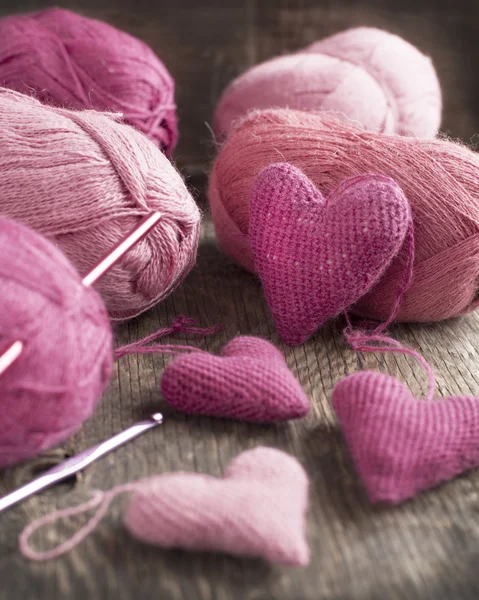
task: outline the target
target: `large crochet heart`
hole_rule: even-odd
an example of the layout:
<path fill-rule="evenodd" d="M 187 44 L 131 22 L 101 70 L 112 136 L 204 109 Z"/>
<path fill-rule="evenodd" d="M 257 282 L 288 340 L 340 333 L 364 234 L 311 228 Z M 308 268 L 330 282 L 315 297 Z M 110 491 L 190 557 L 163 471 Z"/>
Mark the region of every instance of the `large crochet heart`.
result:
<path fill-rule="evenodd" d="M 310 553 L 305 537 L 305 516 L 308 500 L 308 479 L 303 469 L 296 459 L 278 450 L 259 447 L 243 453 L 231 463 L 223 479 L 200 474 L 184 473 L 167 474 L 145 479 L 136 486 L 125 516 L 125 525 L 134 536 L 145 542 L 167 548 L 180 547 L 185 549 L 221 551 L 245 556 L 258 556 L 273 562 L 303 566 L 309 562 Z"/>
<path fill-rule="evenodd" d="M 181 356 L 169 364 L 165 370 L 161 382 L 162 394 L 168 403 L 183 412 L 261 422 L 271 422 L 282 421 L 305 416 L 310 408 L 310 403 L 298 381 L 289 369 L 283 356 L 275 346 L 265 340 L 254 337 L 242 336 L 230 341 L 224 348 L 221 356 L 215 356 L 204 352 Z"/>
<path fill-rule="evenodd" d="M 335 387 L 332 397 L 332 403 L 359 474 L 364 483 L 371 501 L 397 503 L 479 465 L 479 398 L 459 396 L 429 402 L 416 399 L 406 387 L 394 377 L 376 372 L 360 372 L 344 379 Z"/>
<path fill-rule="evenodd" d="M 262 280 L 267 300 L 280 335 L 285 342 L 292 345 L 302 343 L 326 321 L 336 316 L 360 299 L 377 282 L 401 247 L 411 220 L 409 205 L 402 191 L 393 180 L 379 175 L 367 175 L 346 179 L 326 201 L 321 193 L 299 169 L 287 163 L 269 165 L 257 177 L 251 195 L 249 236 L 257 272 Z"/>

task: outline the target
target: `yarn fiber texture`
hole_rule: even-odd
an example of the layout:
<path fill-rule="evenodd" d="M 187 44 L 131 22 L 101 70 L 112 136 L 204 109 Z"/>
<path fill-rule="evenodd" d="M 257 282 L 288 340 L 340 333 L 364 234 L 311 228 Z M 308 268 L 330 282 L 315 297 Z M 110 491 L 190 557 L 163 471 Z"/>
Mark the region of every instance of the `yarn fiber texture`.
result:
<path fill-rule="evenodd" d="M 138 223 L 144 215 L 158 210 L 163 216 L 156 227 L 103 277 L 97 286 L 113 319 L 127 319 L 139 314 L 165 297 L 181 282 L 195 262 L 200 229 L 200 213 L 179 174 L 159 149 L 141 133 L 119 122 L 117 116 L 93 111 L 76 111 L 44 106 L 37 100 L 0 87 L 0 214 L 22 222 L 45 235 L 61 249 L 83 275 Z"/>
<path fill-rule="evenodd" d="M 103 111 L 120 112 L 126 121 L 149 136 L 169 156 L 178 138 L 176 109 L 174 98 L 174 81 L 164 65 L 151 49 L 143 42 L 103 22 L 85 17 L 64 9 L 52 8 L 43 11 L 0 19 L 0 85 L 29 95 L 33 95 L 45 103 L 63 108 L 92 109 Z"/>
<path fill-rule="evenodd" d="M 327 112 L 341 120 L 358 122 L 367 130 L 428 138 L 435 136 L 440 125 L 442 102 L 439 82 L 432 62 L 415 47 L 398 36 L 375 28 L 361 27 L 351 29 L 331 36 L 293 54 L 278 57 L 251 68 L 231 83 L 222 95 L 215 113 L 214 123 L 215 133 L 220 139 L 230 133 L 233 124 L 253 109 L 288 108 L 299 110 Z"/>
<path fill-rule="evenodd" d="M 303 171 L 326 197 L 346 178 L 369 174 L 383 175 L 394 180 L 403 191 L 411 207 L 415 236 L 415 258 L 412 282 L 402 301 L 398 317 L 402 321 L 437 321 L 474 310 L 478 304 L 479 248 L 479 156 L 463 145 L 439 139 L 425 140 L 369 133 L 324 115 L 288 110 L 271 110 L 254 112 L 237 128 L 224 145 L 216 161 L 210 178 L 209 198 L 218 239 L 225 250 L 237 261 L 249 270 L 255 270 L 249 237 L 249 204 L 254 183 L 259 173 L 266 167 L 281 160 L 291 163 Z M 373 289 L 353 307 L 354 312 L 363 316 L 384 320 L 390 314 L 396 298 L 398 281 L 403 271 L 402 266 L 406 260 L 404 247 Z"/>
<path fill-rule="evenodd" d="M 2 415 L 0 422 L 0 467 L 6 467 L 33 456 L 59 443 L 74 433 L 91 413 L 110 379 L 113 363 L 111 330 L 107 313 L 101 299 L 95 291 L 82 285 L 79 275 L 63 254 L 43 237 L 18 223 L 0 217 L 0 353 L 11 343 L 18 340 L 23 343 L 23 351 L 17 359 L 0 377 L 0 404 Z"/>

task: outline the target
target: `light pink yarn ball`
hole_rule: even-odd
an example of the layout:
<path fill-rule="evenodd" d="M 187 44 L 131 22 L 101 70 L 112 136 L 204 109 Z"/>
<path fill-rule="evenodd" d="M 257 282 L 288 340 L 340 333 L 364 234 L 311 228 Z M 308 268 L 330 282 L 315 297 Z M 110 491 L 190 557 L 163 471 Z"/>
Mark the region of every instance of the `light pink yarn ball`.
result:
<path fill-rule="evenodd" d="M 442 104 L 440 86 L 432 62 L 415 47 L 398 36 L 375 28 L 361 27 L 336 34 L 293 54 L 275 58 L 252 68 L 236 79 L 225 91 L 217 107 L 214 120 L 215 134 L 221 139 L 229 133 L 233 124 L 253 109 L 288 108 L 306 111 L 326 111 L 344 121 L 353 121 L 370 131 L 428 138 L 435 137 L 440 124 Z"/>
<path fill-rule="evenodd" d="M 0 214 L 23 223 L 45 235 L 61 249 L 83 275 L 137 224 L 144 215 L 158 210 L 163 217 L 153 231 L 122 258 L 96 286 L 113 319 L 127 319 L 139 314 L 164 298 L 182 281 L 195 262 L 200 229 L 200 213 L 182 178 L 162 152 L 145 136 L 130 126 L 120 123 L 115 115 L 90 111 L 74 111 L 42 105 L 38 100 L 0 87 Z"/>

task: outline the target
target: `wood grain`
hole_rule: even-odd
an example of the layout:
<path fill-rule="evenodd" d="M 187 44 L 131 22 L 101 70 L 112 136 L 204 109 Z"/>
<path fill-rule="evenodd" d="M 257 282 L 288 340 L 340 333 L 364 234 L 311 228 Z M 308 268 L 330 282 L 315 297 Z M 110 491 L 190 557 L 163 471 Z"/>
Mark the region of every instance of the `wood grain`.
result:
<path fill-rule="evenodd" d="M 313 412 L 304 421 L 280 426 L 263 426 L 176 415 L 163 404 L 158 387 L 166 359 L 159 356 L 126 357 L 118 363 L 109 389 L 96 413 L 72 441 L 38 459 L 0 474 L 0 493 L 6 493 L 62 459 L 116 433 L 154 410 L 164 410 L 166 424 L 92 466 L 77 478 L 33 498 L 0 517 L 0 600 L 54 600 L 58 598 L 118 600 L 137 598 L 143 600 L 318 600 L 477 600 L 479 581 L 476 564 L 479 557 L 479 471 L 474 471 L 395 509 L 370 506 L 352 465 L 328 401 L 335 383 L 344 375 L 369 367 L 402 377 L 414 394 L 425 394 L 426 376 L 415 362 L 398 356 L 357 355 L 346 346 L 340 335 L 341 321 L 327 326 L 303 346 L 293 350 L 282 346 L 274 329 L 257 280 L 230 261 L 217 246 L 210 221 L 206 219 L 197 265 L 180 289 L 157 308 L 116 330 L 117 344 L 140 338 L 182 314 L 194 317 L 200 325 L 224 324 L 224 332 L 207 340 L 178 336 L 168 341 L 187 342 L 215 352 L 237 333 L 265 336 L 280 346 L 313 402 Z M 349 26 L 365 24 L 387 28 L 407 38 L 433 57 L 444 89 L 444 130 L 467 141 L 479 130 L 479 82 L 476 72 L 479 56 L 477 5 L 475 0 L 423 0 L 316 1 L 221 0 L 159 2 L 120 0 L 113 9 L 107 0 L 86 0 L 62 5 L 108 21 L 144 39 L 162 56 L 177 80 L 182 135 L 176 158 L 204 206 L 205 173 L 216 150 L 207 127 L 221 89 L 238 73 L 257 61 L 291 50 Z M 119 483 L 166 471 L 185 470 L 221 475 L 229 461 L 241 451 L 261 444 L 274 446 L 296 455 L 311 478 L 311 505 L 308 518 L 308 537 L 312 550 L 312 565 L 301 570 L 273 567 L 262 562 L 219 555 L 163 551 L 140 544 L 125 534 L 120 521 L 122 501 L 117 501 L 98 530 L 75 551 L 54 563 L 36 564 L 23 560 L 17 549 L 17 536 L 27 522 L 56 508 L 72 505 L 85 499 L 92 488 L 108 489 Z M 423 353 L 436 369 L 439 395 L 479 393 L 479 315 L 470 316 L 443 324 L 396 327 L 395 337 Z M 72 531 L 72 522 L 35 536 L 37 546 L 53 543 Z M 2 0 L 1 13 L 40 8 L 49 3 L 24 0 Z"/>

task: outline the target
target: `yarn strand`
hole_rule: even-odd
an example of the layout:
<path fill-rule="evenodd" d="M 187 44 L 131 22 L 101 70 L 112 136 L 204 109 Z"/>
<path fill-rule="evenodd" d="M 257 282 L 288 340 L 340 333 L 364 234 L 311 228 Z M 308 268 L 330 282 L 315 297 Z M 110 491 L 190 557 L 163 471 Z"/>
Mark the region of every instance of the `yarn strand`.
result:
<path fill-rule="evenodd" d="M 422 365 L 426 372 L 428 377 L 429 385 L 426 398 L 429 402 L 434 399 L 435 387 L 435 376 L 432 368 L 423 356 L 418 352 L 403 345 L 399 342 L 387 336 L 367 334 L 361 334 L 361 331 L 349 332 L 344 331 L 347 340 L 355 351 L 368 353 L 371 352 L 388 352 L 399 353 L 414 357 Z"/>
<path fill-rule="evenodd" d="M 136 354 L 161 353 L 170 354 L 177 354 L 190 351 L 203 352 L 198 348 L 186 345 L 155 345 L 147 346 L 152 342 L 172 334 L 181 333 L 202 336 L 207 336 L 215 334 L 222 330 L 223 325 L 217 325 L 205 328 L 200 328 L 195 326 L 195 320 L 191 318 L 187 318 L 181 315 L 174 320 L 170 326 L 159 330 L 135 342 L 119 347 L 115 352 L 115 359 L 117 360 L 127 355 Z"/>
<path fill-rule="evenodd" d="M 45 561 L 57 558 L 67 553 L 80 544 L 99 524 L 106 515 L 109 507 L 114 498 L 121 493 L 134 490 L 133 484 L 124 484 L 105 492 L 98 490 L 93 493 L 93 497 L 89 500 L 78 505 L 66 509 L 55 511 L 30 523 L 22 532 L 19 537 L 19 544 L 21 552 L 24 557 L 38 562 Z M 45 526 L 70 517 L 85 513 L 99 506 L 98 509 L 89 521 L 67 540 L 56 546 L 46 551 L 40 552 L 33 549 L 30 544 L 30 538 L 40 529 Z"/>
<path fill-rule="evenodd" d="M 418 352 L 403 345 L 389 336 L 383 334 L 394 321 L 398 315 L 404 295 L 410 287 L 413 275 L 414 253 L 414 228 L 411 220 L 403 247 L 407 254 L 404 264 L 402 276 L 399 280 L 396 299 L 389 316 L 385 321 L 373 327 L 371 331 L 367 330 L 373 323 L 366 321 L 361 328 L 354 331 L 349 315 L 345 311 L 347 326 L 344 330 L 345 338 L 356 352 L 388 352 L 399 353 L 414 357 L 424 368 L 428 377 L 428 390 L 426 398 L 429 402 L 434 399 L 435 387 L 435 376 L 432 368 L 423 356 Z"/>
<path fill-rule="evenodd" d="M 412 219 L 406 236 L 403 247 L 407 253 L 407 257 L 403 269 L 403 275 L 398 284 L 396 299 L 391 311 L 389 318 L 383 323 L 378 326 L 375 332 L 379 333 L 386 330 L 396 319 L 399 313 L 404 296 L 410 287 L 412 282 L 415 253 L 414 230 Z"/>

